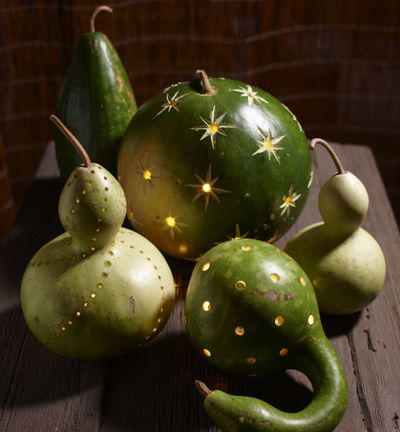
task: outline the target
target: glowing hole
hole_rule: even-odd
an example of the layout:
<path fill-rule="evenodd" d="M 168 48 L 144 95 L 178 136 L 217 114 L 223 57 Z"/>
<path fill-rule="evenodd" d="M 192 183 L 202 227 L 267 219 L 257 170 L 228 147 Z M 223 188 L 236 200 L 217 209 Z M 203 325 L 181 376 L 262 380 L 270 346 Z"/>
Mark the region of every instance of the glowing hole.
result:
<path fill-rule="evenodd" d="M 95 298 L 96 297 L 96 293 L 93 292 L 90 294 L 91 298 Z"/>
<path fill-rule="evenodd" d="M 162 319 L 160 318 L 158 318 L 157 322 L 160 323 L 161 323 Z"/>
<path fill-rule="evenodd" d="M 301 285 L 306 286 L 306 281 L 303 277 L 299 277 L 299 282 L 300 280 Z"/>
<path fill-rule="evenodd" d="M 279 355 L 282 357 L 286 356 L 288 354 L 288 350 L 287 348 L 283 348 L 279 351 Z"/>
<path fill-rule="evenodd" d="M 64 326 L 62 326 L 61 329 L 61 331 L 66 331 L 66 327 Z"/>
<path fill-rule="evenodd" d="M 211 303 L 208 301 L 204 301 L 202 305 L 202 309 L 206 312 L 210 311 L 211 307 Z"/>
<path fill-rule="evenodd" d="M 81 256 L 82 258 L 86 258 L 87 254 L 86 253 L 82 253 Z"/>
<path fill-rule="evenodd" d="M 157 332 L 157 328 L 153 328 L 152 332 L 153 330 L 153 332 Z"/>
<path fill-rule="evenodd" d="M 208 183 L 204 183 L 202 186 L 202 188 L 203 192 L 208 193 L 212 192 L 211 191 L 211 185 Z"/>
<path fill-rule="evenodd" d="M 90 248 L 92 252 L 96 250 L 96 248 L 92 246 Z"/>
<path fill-rule="evenodd" d="M 245 333 L 245 329 L 243 327 L 239 326 L 238 325 L 235 329 L 235 334 L 238 336 L 243 336 Z"/>
<path fill-rule="evenodd" d="M 309 325 L 313 325 L 315 323 L 315 319 L 313 315 L 309 315 L 308 319 L 308 323 Z"/>
<path fill-rule="evenodd" d="M 256 359 L 252 357 L 250 357 L 246 359 L 246 363 L 249 364 L 254 364 L 256 363 Z"/>
<path fill-rule="evenodd" d="M 238 281 L 237 281 L 235 285 L 236 289 L 240 291 L 245 289 L 246 287 L 246 282 L 241 280 L 240 280 Z"/>
<path fill-rule="evenodd" d="M 72 321 L 69 320 L 68 323 L 68 325 L 72 325 L 73 324 Z"/>
<path fill-rule="evenodd" d="M 76 204 L 79 204 L 80 202 L 79 198 L 78 198 L 75 200 Z"/>
<path fill-rule="evenodd" d="M 143 173 L 143 178 L 148 181 L 151 180 L 152 176 L 152 174 L 150 170 L 145 170 Z"/>
<path fill-rule="evenodd" d="M 99 283 L 95 286 L 99 289 L 102 289 L 103 288 L 103 284 L 101 283 Z"/>
<path fill-rule="evenodd" d="M 172 228 L 176 226 L 176 221 L 174 217 L 170 216 L 169 216 L 165 218 L 165 222 L 168 226 Z"/>
<path fill-rule="evenodd" d="M 285 320 L 285 318 L 281 315 L 280 315 L 275 318 L 275 325 L 278 326 L 282 326 L 284 324 Z"/>
<path fill-rule="evenodd" d="M 280 276 L 276 273 L 272 273 L 270 276 L 271 280 L 275 282 L 278 282 L 280 280 Z"/>
<path fill-rule="evenodd" d="M 204 348 L 203 351 L 204 355 L 208 357 L 211 357 L 211 353 L 208 349 Z"/>
<path fill-rule="evenodd" d="M 96 242 L 97 240 L 97 238 L 93 237 L 92 240 L 92 242 Z"/>
<path fill-rule="evenodd" d="M 98 233 L 100 232 L 100 229 L 98 227 L 95 232 Z"/>
<path fill-rule="evenodd" d="M 82 190 L 81 193 L 82 195 L 86 195 L 87 193 L 87 191 L 86 190 Z"/>
<path fill-rule="evenodd" d="M 243 245 L 241 249 L 244 251 L 249 251 L 253 248 L 252 247 L 248 245 Z"/>
<path fill-rule="evenodd" d="M 77 317 L 81 316 L 81 314 L 78 310 L 75 314 Z"/>
<path fill-rule="evenodd" d="M 88 302 L 84 302 L 83 305 L 85 308 L 89 306 L 89 303 Z"/>
<path fill-rule="evenodd" d="M 76 213 L 75 209 L 71 209 L 71 213 L 74 214 Z"/>
<path fill-rule="evenodd" d="M 202 271 L 208 271 L 211 265 L 211 264 L 212 263 L 209 262 L 205 263 L 202 267 Z"/>

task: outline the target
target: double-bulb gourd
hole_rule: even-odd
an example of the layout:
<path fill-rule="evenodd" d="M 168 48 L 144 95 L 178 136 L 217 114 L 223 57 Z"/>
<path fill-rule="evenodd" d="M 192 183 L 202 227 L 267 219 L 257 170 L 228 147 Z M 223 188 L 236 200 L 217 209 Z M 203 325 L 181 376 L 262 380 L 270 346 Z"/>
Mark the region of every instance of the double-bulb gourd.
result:
<path fill-rule="evenodd" d="M 322 144 L 329 152 L 335 162 L 338 172 L 323 184 L 320 190 L 318 198 L 318 205 L 323 221 L 309 226 L 300 231 L 286 246 L 285 251 L 297 261 L 301 267 L 305 270 L 313 284 L 317 297 L 320 311 L 330 314 L 349 314 L 359 311 L 373 301 L 383 288 L 386 268 L 384 255 L 378 243 L 367 231 L 360 227 L 369 205 L 369 200 L 367 192 L 361 181 L 353 174 L 345 170 L 331 146 L 326 141 L 316 138 L 311 143 L 312 149 L 317 144 Z"/>
<path fill-rule="evenodd" d="M 24 317 L 31 331 L 43 345 L 63 356 L 78 358 L 104 358 L 126 353 L 145 343 L 158 334 L 168 318 L 174 302 L 175 288 L 172 274 L 164 256 L 146 239 L 133 231 L 120 227 L 126 214 L 126 201 L 123 191 L 115 178 L 102 166 L 92 162 L 78 141 L 56 116 L 50 118 L 80 153 L 84 163 L 73 171 L 62 191 L 59 202 L 59 215 L 66 232 L 47 243 L 33 257 L 26 268 L 21 287 L 21 300 Z"/>
<path fill-rule="evenodd" d="M 219 244 L 205 254 L 196 265 L 189 283 L 185 305 L 186 326 L 191 339 L 202 356 L 216 366 L 228 372 L 250 375 L 263 375 L 276 371 L 296 368 L 309 377 L 314 389 L 314 397 L 310 404 L 300 412 L 290 413 L 284 412 L 259 399 L 245 396 L 234 396 L 219 390 L 210 391 L 204 383 L 197 381 L 197 387 L 205 398 L 204 406 L 208 414 L 223 432 L 264 432 L 268 431 L 291 432 L 331 432 L 340 421 L 347 404 L 347 384 L 343 367 L 335 351 L 323 331 L 313 287 L 306 274 L 294 260 L 273 245 L 253 239 L 240 239 Z"/>

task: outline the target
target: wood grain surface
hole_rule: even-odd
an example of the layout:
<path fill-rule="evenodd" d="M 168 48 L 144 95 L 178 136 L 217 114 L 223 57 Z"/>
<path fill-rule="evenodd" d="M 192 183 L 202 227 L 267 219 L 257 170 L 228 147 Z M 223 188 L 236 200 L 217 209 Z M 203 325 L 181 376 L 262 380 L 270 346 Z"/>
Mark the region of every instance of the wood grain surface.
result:
<path fill-rule="evenodd" d="M 285 410 L 295 411 L 305 407 L 312 397 L 308 379 L 293 371 L 260 378 L 234 376 L 219 371 L 210 365 L 195 352 L 184 330 L 182 309 L 185 292 L 193 264 L 169 258 L 179 292 L 172 316 L 161 334 L 145 347 L 127 356 L 103 361 L 80 361 L 64 359 L 43 348 L 33 337 L 24 323 L 19 302 L 19 286 L 26 264 L 37 249 L 62 231 L 57 212 L 57 202 L 61 187 L 60 181 L 48 175 L 54 173 L 54 159 L 48 154 L 40 172 L 47 173 L 33 183 L 0 257 L 0 430 L 6 432 L 88 431 L 177 432 L 214 432 L 218 430 L 208 419 L 202 406 L 202 401 L 193 384 L 194 379 L 201 379 L 212 388 L 219 388 L 234 393 L 259 397 Z M 362 313 L 346 317 L 323 316 L 324 328 L 344 363 L 348 378 L 350 395 L 348 409 L 335 432 L 395 432 L 400 429 L 400 320 L 400 294 L 397 287 L 400 278 L 399 253 L 399 232 L 372 154 L 366 147 L 335 145 L 345 166 L 364 182 L 370 197 L 370 208 L 364 224 L 380 243 L 386 256 L 388 272 L 384 292 Z M 300 228 L 320 219 L 316 204 L 318 187 L 334 173 L 334 166 L 323 150 L 317 149 L 315 157 L 315 176 L 310 198 L 302 215 L 290 232 L 276 243 L 281 247 Z"/>

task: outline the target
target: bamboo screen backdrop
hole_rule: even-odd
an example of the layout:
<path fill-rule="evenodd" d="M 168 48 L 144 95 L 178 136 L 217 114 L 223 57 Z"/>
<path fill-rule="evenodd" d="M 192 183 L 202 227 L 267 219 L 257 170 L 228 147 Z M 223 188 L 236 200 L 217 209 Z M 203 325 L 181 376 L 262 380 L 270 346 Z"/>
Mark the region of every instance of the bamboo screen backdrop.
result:
<path fill-rule="evenodd" d="M 198 0 L 124 0 L 107 2 L 114 10 L 114 14 L 101 13 L 96 20 L 96 27 L 107 34 L 117 49 L 130 77 L 139 104 L 163 87 L 173 82 L 190 79 L 197 68 L 205 68 L 210 75 L 232 77 L 266 89 L 290 107 L 300 120 L 309 138 L 317 136 L 340 142 L 370 145 L 377 159 L 396 213 L 400 215 L 399 171 L 400 163 L 400 2 L 392 0 Z M 0 216 L 0 237 L 4 237 L 20 204 L 45 147 L 52 138 L 48 118 L 55 108 L 58 90 L 75 45 L 81 34 L 89 30 L 89 17 L 98 3 L 92 1 L 43 1 L 1 0 L 0 5 Z"/>

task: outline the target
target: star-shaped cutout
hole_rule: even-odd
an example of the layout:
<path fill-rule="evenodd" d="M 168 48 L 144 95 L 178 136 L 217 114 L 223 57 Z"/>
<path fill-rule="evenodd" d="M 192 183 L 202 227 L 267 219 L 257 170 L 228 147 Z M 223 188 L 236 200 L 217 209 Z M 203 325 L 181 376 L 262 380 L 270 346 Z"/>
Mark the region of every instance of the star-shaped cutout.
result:
<path fill-rule="evenodd" d="M 163 112 L 168 111 L 168 113 L 173 109 L 179 112 L 178 103 L 182 98 L 186 96 L 186 94 L 185 94 L 178 96 L 179 92 L 178 90 L 171 98 L 167 92 L 166 97 L 166 101 L 165 103 L 161 105 L 161 109 L 153 118 L 153 119 L 157 117 L 163 113 Z"/>
<path fill-rule="evenodd" d="M 258 128 L 262 139 L 257 140 L 258 150 L 253 153 L 252 156 L 262 153 L 267 152 L 269 161 L 273 155 L 277 162 L 280 163 L 280 159 L 278 153 L 276 152 L 284 150 L 283 148 L 278 146 L 278 143 L 287 135 L 282 135 L 278 137 L 273 138 L 270 129 L 267 133 L 259 127 Z"/>
<path fill-rule="evenodd" d="M 145 164 L 141 163 L 132 170 L 137 173 L 141 176 L 143 183 L 144 188 L 147 184 L 154 186 L 153 180 L 157 178 L 161 178 L 161 176 L 155 173 L 151 164 Z"/>
<path fill-rule="evenodd" d="M 162 223 L 163 223 L 162 231 L 170 230 L 169 231 L 171 239 L 174 239 L 175 235 L 175 231 L 176 231 L 181 234 L 182 233 L 182 229 L 181 228 L 190 226 L 188 224 L 178 221 L 179 217 L 179 216 L 175 215 L 174 217 L 170 211 L 167 216 L 163 219 Z"/>
<path fill-rule="evenodd" d="M 301 194 L 299 194 L 294 190 L 293 185 L 291 185 L 288 194 L 283 197 L 281 206 L 280 207 L 282 210 L 280 216 L 284 215 L 286 212 L 288 216 L 289 216 L 291 208 L 295 208 L 296 206 L 295 202 L 300 198 Z"/>
<path fill-rule="evenodd" d="M 197 193 L 193 199 L 193 202 L 203 195 L 204 199 L 205 212 L 207 210 L 209 203 L 210 197 L 219 203 L 221 201 L 217 195 L 219 193 L 230 193 L 230 191 L 224 189 L 218 188 L 213 185 L 218 181 L 218 177 L 213 178 L 212 180 L 211 167 L 210 163 L 205 180 L 196 174 L 195 175 L 199 182 L 198 184 L 189 184 L 186 186 L 198 189 Z"/>
<path fill-rule="evenodd" d="M 216 118 L 216 107 L 215 104 L 210 114 L 209 122 L 200 116 L 200 118 L 204 124 L 203 126 L 194 127 L 190 130 L 200 131 L 204 131 L 204 133 L 200 139 L 201 140 L 206 139 L 204 138 L 210 137 L 211 143 L 213 150 L 215 149 L 216 139 L 216 135 L 219 134 L 226 136 L 226 135 L 223 131 L 223 129 L 235 128 L 237 126 L 227 124 L 223 124 L 223 120 L 226 114 L 226 112 Z"/>
<path fill-rule="evenodd" d="M 231 240 L 239 240 L 247 237 L 249 233 L 249 231 L 243 234 L 241 234 L 239 224 L 235 224 L 235 231 L 233 235 L 228 236 L 228 239 Z"/>
<path fill-rule="evenodd" d="M 254 102 L 260 102 L 269 103 L 267 100 L 258 95 L 258 93 L 252 89 L 251 85 L 247 85 L 247 88 L 243 87 L 239 87 L 238 89 L 233 89 L 233 91 L 240 93 L 242 97 L 246 97 L 247 99 L 248 106 L 251 107 L 253 106 Z"/>

